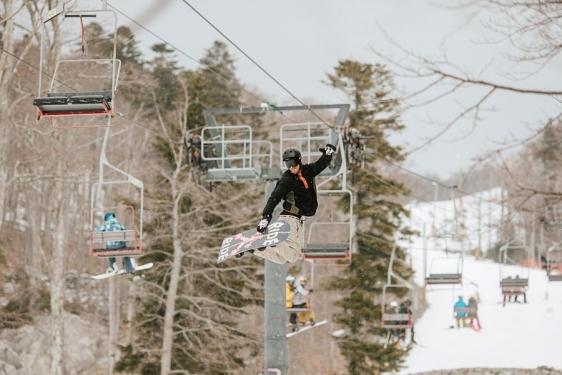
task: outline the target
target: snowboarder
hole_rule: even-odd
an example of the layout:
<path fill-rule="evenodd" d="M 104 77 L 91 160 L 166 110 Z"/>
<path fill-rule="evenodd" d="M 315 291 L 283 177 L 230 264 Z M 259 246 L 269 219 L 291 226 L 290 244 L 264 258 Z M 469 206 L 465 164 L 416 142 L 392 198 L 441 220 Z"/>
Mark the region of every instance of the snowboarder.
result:
<path fill-rule="evenodd" d="M 319 149 L 322 153 L 319 159 L 315 162 L 303 165 L 301 159 L 301 153 L 296 147 L 289 147 L 283 151 L 282 158 L 288 170 L 284 172 L 267 202 L 262 213 L 262 218 L 258 224 L 257 231 L 263 233 L 271 221 L 273 212 L 276 206 L 283 200 L 283 210 L 279 219 L 287 222 L 291 226 L 289 238 L 282 243 L 274 247 L 259 248 L 254 255 L 267 259 L 276 263 L 283 264 L 287 261 L 293 263 L 301 258 L 301 243 L 303 216 L 313 216 L 316 212 L 318 205 L 315 181 L 315 177 L 328 167 L 336 150 L 335 146 L 328 144 L 324 147 Z"/>
<path fill-rule="evenodd" d="M 458 328 L 460 328 L 461 322 L 462 320 L 462 326 L 466 328 L 466 312 L 455 312 L 456 323 Z M 455 311 L 457 309 L 462 309 L 467 308 L 467 304 L 463 300 L 462 296 L 459 296 L 459 300 L 455 303 L 454 307 Z"/>
<path fill-rule="evenodd" d="M 297 278 L 297 282 L 294 288 L 293 305 L 294 308 L 310 308 L 308 297 L 313 290 L 312 289 L 306 290 L 306 280 L 304 276 L 300 276 Z M 316 322 L 315 316 L 312 310 L 305 312 L 301 312 L 299 315 L 299 323 L 305 326 L 307 319 L 313 326 Z"/>
<path fill-rule="evenodd" d="M 123 231 L 127 229 L 117 220 L 114 212 L 107 212 L 104 217 L 104 223 L 94 228 L 94 233 L 106 232 Z M 136 263 L 133 258 L 127 256 L 123 257 L 123 261 L 126 273 L 131 274 L 133 273 L 136 267 Z M 108 241 L 106 244 L 106 248 L 110 250 L 118 250 L 126 247 L 126 241 Z M 106 272 L 109 273 L 117 273 L 119 270 L 115 257 L 108 257 L 109 267 Z"/>

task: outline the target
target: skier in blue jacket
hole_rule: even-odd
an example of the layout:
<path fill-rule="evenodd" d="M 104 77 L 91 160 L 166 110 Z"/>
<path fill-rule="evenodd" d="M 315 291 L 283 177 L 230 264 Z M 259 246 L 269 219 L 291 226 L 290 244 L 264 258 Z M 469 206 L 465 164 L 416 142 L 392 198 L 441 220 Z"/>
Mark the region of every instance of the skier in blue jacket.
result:
<path fill-rule="evenodd" d="M 457 327 L 460 328 L 461 320 L 462 322 L 463 327 L 466 327 L 466 319 L 467 313 L 465 312 L 459 312 L 455 311 L 455 316 L 456 320 Z M 455 310 L 458 309 L 462 309 L 467 308 L 467 304 L 463 300 L 462 296 L 459 296 L 459 300 L 455 303 L 454 308 Z"/>
<path fill-rule="evenodd" d="M 107 212 L 104 217 L 104 223 L 94 228 L 94 233 L 106 232 L 123 231 L 127 229 L 123 225 L 117 220 L 114 212 Z M 126 256 L 122 258 L 127 273 L 132 274 L 136 268 L 136 264 L 135 260 L 130 257 Z M 108 241 L 106 244 L 106 248 L 109 250 L 116 250 L 121 249 L 126 247 L 126 242 L 122 241 Z M 108 257 L 109 267 L 106 273 L 115 273 L 119 271 L 119 268 L 116 262 L 115 257 Z"/>

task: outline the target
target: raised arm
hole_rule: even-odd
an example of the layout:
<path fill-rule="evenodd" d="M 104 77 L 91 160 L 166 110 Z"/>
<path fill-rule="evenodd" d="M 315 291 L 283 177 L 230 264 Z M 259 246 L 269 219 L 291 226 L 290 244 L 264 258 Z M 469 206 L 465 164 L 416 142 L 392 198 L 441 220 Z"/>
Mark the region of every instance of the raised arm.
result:
<path fill-rule="evenodd" d="M 325 147 L 319 149 L 322 153 L 319 159 L 315 162 L 309 164 L 312 170 L 314 177 L 321 173 L 324 169 L 328 167 L 332 159 L 332 155 L 336 152 L 336 147 L 328 143 Z"/>

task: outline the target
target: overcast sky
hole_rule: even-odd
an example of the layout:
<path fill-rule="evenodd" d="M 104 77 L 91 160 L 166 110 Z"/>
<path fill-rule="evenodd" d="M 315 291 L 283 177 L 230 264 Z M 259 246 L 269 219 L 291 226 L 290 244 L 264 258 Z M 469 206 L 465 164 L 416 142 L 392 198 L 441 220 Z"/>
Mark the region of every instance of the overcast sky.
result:
<path fill-rule="evenodd" d="M 388 41 L 384 33 L 406 49 L 426 57 L 436 57 L 445 52 L 450 61 L 474 73 L 489 65 L 482 77 L 492 81 L 540 89 L 555 89 L 557 85 L 560 61 L 555 61 L 544 71 L 522 82 L 510 82 L 499 73 L 512 67 L 502 55 L 513 50 L 505 43 L 494 44 L 482 43 L 496 36 L 483 24 L 490 19 L 491 14 L 481 13 L 467 24 L 471 9 L 446 9 L 426 0 L 290 0 L 278 1 L 256 0 L 188 0 L 194 7 L 302 101 L 328 104 L 346 102 L 344 96 L 320 83 L 340 60 L 349 58 L 368 63 L 383 62 L 372 52 L 373 48 L 399 58 L 399 49 Z M 521 138 L 531 134 L 531 129 L 559 110 L 559 104 L 551 98 L 500 93 L 492 97 L 494 112 L 482 113 L 483 119 L 471 133 L 472 122 L 460 123 L 429 146 L 412 154 L 405 165 L 412 170 L 424 173 L 432 172 L 446 177 L 471 163 L 472 158 L 513 137 Z M 197 60 L 214 40 L 225 40 L 181 0 L 114 0 L 109 3 Z M 406 113 L 403 119 L 408 129 L 392 140 L 403 145 L 406 150 L 415 148 L 442 128 L 431 121 L 445 123 L 458 114 L 459 104 L 450 101 Z M 228 46 L 236 59 L 238 77 L 245 83 L 258 88 L 269 100 L 282 104 L 299 104 L 233 47 Z M 131 26 L 141 42 L 143 51 L 148 53 L 150 45 L 160 42 L 122 17 L 118 23 Z M 416 86 L 412 80 L 398 79 L 399 87 L 411 91 Z M 196 68 L 195 63 L 179 54 L 177 59 L 188 68 Z M 462 96 L 469 101 L 477 92 L 468 91 Z"/>

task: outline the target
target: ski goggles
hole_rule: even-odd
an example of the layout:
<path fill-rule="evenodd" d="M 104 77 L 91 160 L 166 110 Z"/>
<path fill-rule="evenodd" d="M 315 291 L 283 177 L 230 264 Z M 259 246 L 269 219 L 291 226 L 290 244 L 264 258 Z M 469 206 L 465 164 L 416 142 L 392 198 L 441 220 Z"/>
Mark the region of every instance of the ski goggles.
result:
<path fill-rule="evenodd" d="M 297 159 L 291 158 L 289 159 L 285 159 L 284 162 L 287 168 L 295 167 L 299 164 L 298 163 Z"/>

